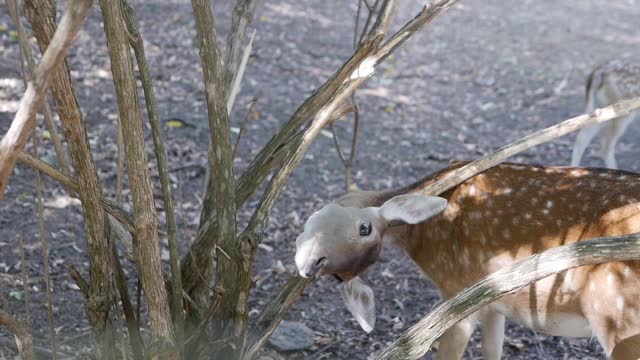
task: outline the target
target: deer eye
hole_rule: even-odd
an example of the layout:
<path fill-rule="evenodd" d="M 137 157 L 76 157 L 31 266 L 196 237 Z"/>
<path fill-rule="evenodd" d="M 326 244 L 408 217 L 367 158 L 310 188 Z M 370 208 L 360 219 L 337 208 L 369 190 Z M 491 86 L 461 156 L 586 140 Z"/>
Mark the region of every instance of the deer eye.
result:
<path fill-rule="evenodd" d="M 365 223 L 367 224 L 362 224 L 360 225 L 359 234 L 361 236 L 368 236 L 371 232 L 371 224 L 369 223 Z"/>

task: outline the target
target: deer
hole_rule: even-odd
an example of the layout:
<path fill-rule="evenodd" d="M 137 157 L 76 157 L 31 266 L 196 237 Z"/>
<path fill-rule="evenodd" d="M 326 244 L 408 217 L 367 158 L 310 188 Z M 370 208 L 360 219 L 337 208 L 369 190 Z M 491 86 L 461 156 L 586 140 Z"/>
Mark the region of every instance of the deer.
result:
<path fill-rule="evenodd" d="M 353 191 L 327 204 L 307 219 L 302 232 L 296 239 L 295 265 L 301 277 L 333 276 L 338 279 L 340 292 L 347 308 L 365 331 L 370 332 L 375 327 L 375 301 L 373 291 L 359 276 L 379 258 L 383 243 L 388 243 L 404 250 L 427 278 L 434 284 L 443 299 L 448 299 L 492 273 L 534 254 L 562 245 L 597 237 L 621 235 L 640 232 L 640 174 L 601 168 L 551 167 L 504 163 L 476 175 L 439 196 L 421 195 L 421 190 L 465 164 L 457 162 L 409 186 L 384 191 Z M 578 267 L 538 281 L 483 308 L 450 328 L 440 337 L 436 359 L 460 359 L 476 326 L 481 325 L 483 359 L 501 359 L 506 319 L 549 335 L 597 338 L 607 355 L 615 360 L 640 359 L 640 260 Z"/>
<path fill-rule="evenodd" d="M 617 59 L 598 66 L 589 74 L 586 84 L 585 99 L 585 113 L 591 113 L 596 107 L 612 105 L 617 102 L 635 97 L 640 95 L 640 64 L 632 63 Z M 636 116 L 637 112 L 633 112 L 627 115 L 602 124 L 598 124 L 582 128 L 577 135 L 572 153 L 571 166 L 579 166 L 585 151 L 596 135 L 603 132 L 599 156 L 604 160 L 606 167 L 614 169 L 619 168 L 615 156 L 615 148 L 618 141 L 626 129 Z"/>

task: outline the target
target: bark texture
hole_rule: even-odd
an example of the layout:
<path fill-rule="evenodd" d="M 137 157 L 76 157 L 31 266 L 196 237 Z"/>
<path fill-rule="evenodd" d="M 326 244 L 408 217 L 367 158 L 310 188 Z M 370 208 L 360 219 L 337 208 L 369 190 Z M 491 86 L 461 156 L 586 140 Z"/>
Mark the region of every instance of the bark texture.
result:
<path fill-rule="evenodd" d="M 147 302 L 152 342 L 149 348 L 149 356 L 153 358 L 178 358 L 179 354 L 174 342 L 167 294 L 163 280 L 157 229 L 157 215 L 154 204 L 153 192 L 144 145 L 144 135 L 138 101 L 137 88 L 125 25 L 123 9 L 120 1 L 101 0 L 100 5 L 103 15 L 117 100 L 119 117 L 122 125 L 125 147 L 125 158 L 133 203 L 135 224 L 134 253 L 138 270 Z"/>
<path fill-rule="evenodd" d="M 108 317 L 114 299 L 110 281 L 109 264 L 110 249 L 108 238 L 109 227 L 107 217 L 102 207 L 102 194 L 95 166 L 93 162 L 84 124 L 66 60 L 56 68 L 55 81 L 52 85 L 53 96 L 67 142 L 69 146 L 73 165 L 77 175 L 78 194 L 81 201 L 90 261 L 90 282 L 86 310 L 89 322 L 96 336 L 96 356 L 100 359 L 108 359 L 112 357 L 113 336 Z M 25 0 L 25 13 L 31 25 L 41 51 L 44 53 L 54 46 L 56 29 L 55 18 L 55 3 L 50 0 Z M 88 7 L 93 2 L 88 1 Z"/>

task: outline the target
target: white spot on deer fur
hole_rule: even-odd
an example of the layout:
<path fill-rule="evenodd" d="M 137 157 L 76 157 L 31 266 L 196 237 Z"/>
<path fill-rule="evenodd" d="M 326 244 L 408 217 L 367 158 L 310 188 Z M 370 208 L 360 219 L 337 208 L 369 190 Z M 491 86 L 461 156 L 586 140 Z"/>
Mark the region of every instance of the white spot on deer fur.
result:
<path fill-rule="evenodd" d="M 560 219 L 556 219 L 555 224 L 556 222 L 556 226 L 561 227 L 562 225 L 562 221 Z"/>
<path fill-rule="evenodd" d="M 468 190 L 469 196 L 473 196 L 472 197 L 476 195 L 477 191 L 477 189 L 475 185 L 470 185 Z"/>
<path fill-rule="evenodd" d="M 479 238 L 481 245 L 485 246 L 487 241 L 485 236 L 484 234 L 480 234 L 480 240 Z"/>
<path fill-rule="evenodd" d="M 519 223 L 520 222 L 518 217 L 516 216 L 517 217 L 513 217 L 512 221 L 513 225 L 518 225 Z"/>
<path fill-rule="evenodd" d="M 510 231 L 507 229 L 503 229 L 502 234 L 505 239 L 509 239 L 510 237 Z"/>
<path fill-rule="evenodd" d="M 623 297 L 621 296 L 619 296 L 616 300 L 616 307 L 619 312 L 621 312 L 624 310 L 625 302 Z"/>
<path fill-rule="evenodd" d="M 591 282 L 589 286 L 589 291 L 593 293 L 597 292 L 596 291 L 596 286 L 594 282 Z"/>
<path fill-rule="evenodd" d="M 607 282 L 608 286 L 613 286 L 615 281 L 615 277 L 613 273 L 609 272 L 607 276 Z"/>
<path fill-rule="evenodd" d="M 550 212 L 548 208 L 544 208 L 546 209 L 543 209 L 543 214 L 545 215 L 549 215 Z"/>
<path fill-rule="evenodd" d="M 499 223 L 499 219 L 498 217 L 494 217 L 492 221 L 493 224 L 496 225 Z"/>
<path fill-rule="evenodd" d="M 553 206 L 553 201 L 549 200 L 548 199 L 545 205 L 545 206 L 547 209 L 551 209 Z"/>
<path fill-rule="evenodd" d="M 531 220 L 532 218 L 532 214 L 530 212 L 526 212 L 524 215 L 524 218 L 527 220 Z"/>
<path fill-rule="evenodd" d="M 629 276 L 631 273 L 631 269 L 629 267 L 625 267 L 624 272 L 623 270 L 623 275 L 625 278 L 629 277 Z"/>

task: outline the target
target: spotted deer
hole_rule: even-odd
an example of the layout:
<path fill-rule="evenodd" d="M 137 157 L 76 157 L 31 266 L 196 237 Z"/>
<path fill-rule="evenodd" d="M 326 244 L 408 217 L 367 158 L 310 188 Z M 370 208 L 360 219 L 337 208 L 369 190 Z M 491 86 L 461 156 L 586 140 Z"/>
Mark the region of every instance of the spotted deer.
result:
<path fill-rule="evenodd" d="M 635 64 L 618 60 L 614 60 L 597 67 L 589 74 L 586 86 L 586 107 L 585 112 L 591 112 L 597 107 L 608 106 L 620 101 L 640 96 L 640 64 Z M 614 169 L 618 168 L 615 156 L 615 146 L 621 136 L 637 114 L 633 112 L 630 114 L 604 123 L 582 128 L 578 134 L 573 148 L 571 166 L 578 166 L 588 145 L 599 132 L 603 133 L 599 155 L 603 158 L 607 167 Z"/>
<path fill-rule="evenodd" d="M 619 235 L 640 232 L 640 175 L 616 170 L 503 164 L 475 176 L 438 197 L 421 195 L 422 189 L 465 163 L 457 163 L 410 186 L 395 190 L 351 192 L 325 206 L 309 217 L 296 241 L 295 263 L 302 277 L 329 275 L 337 277 L 344 302 L 365 331 L 372 331 L 375 321 L 374 292 L 357 276 L 378 259 L 382 243 L 391 243 L 405 250 L 426 276 L 435 284 L 443 298 L 447 299 L 492 273 L 534 254 L 561 245 L 596 237 Z M 543 279 L 480 310 L 451 328 L 441 337 L 436 359 L 460 359 L 477 322 L 481 327 L 484 359 L 501 359 L 506 318 L 546 334 L 576 337 L 596 337 L 609 357 L 618 343 L 625 342 L 613 354 L 615 359 L 640 359 L 640 319 L 640 260 L 580 267 Z"/>

